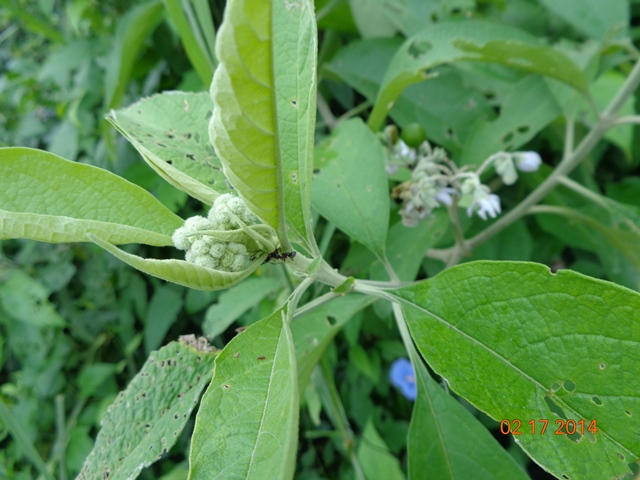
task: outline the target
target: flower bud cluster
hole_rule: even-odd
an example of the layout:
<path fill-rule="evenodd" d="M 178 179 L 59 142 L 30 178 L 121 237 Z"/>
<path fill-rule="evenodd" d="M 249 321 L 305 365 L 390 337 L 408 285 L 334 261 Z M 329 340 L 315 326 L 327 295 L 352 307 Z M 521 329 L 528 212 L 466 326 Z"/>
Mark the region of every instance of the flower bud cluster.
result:
<path fill-rule="evenodd" d="M 251 212 L 240 198 L 230 194 L 223 194 L 216 199 L 207 217 L 195 216 L 186 220 L 183 226 L 175 231 L 172 237 L 175 247 L 186 252 L 185 258 L 187 262 L 213 269 L 231 272 L 241 271 L 248 267 L 253 257 L 263 252 L 252 236 L 244 233 L 257 226 L 263 227 L 256 216 Z"/>
<path fill-rule="evenodd" d="M 501 213 L 500 197 L 490 191 L 489 187 L 481 182 L 480 176 L 488 167 L 493 166 L 505 185 L 511 185 L 517 181 L 518 175 L 517 171 L 530 172 L 537 170 L 542 162 L 540 156 L 535 152 L 499 152 L 486 159 L 481 166 L 474 171 L 469 167 L 458 168 L 447 156 L 442 148 L 434 148 L 426 141 L 416 148 L 409 148 L 402 140 L 393 138 L 391 129 L 387 129 L 381 136 L 387 145 L 388 157 L 387 172 L 391 175 L 395 174 L 401 166 L 411 169 L 411 178 L 394 189 L 393 196 L 403 201 L 401 213 L 403 224 L 407 226 L 416 226 L 422 219 L 431 214 L 433 210 L 442 206 L 466 207 L 469 216 L 475 213 L 484 220 L 495 217 Z"/>

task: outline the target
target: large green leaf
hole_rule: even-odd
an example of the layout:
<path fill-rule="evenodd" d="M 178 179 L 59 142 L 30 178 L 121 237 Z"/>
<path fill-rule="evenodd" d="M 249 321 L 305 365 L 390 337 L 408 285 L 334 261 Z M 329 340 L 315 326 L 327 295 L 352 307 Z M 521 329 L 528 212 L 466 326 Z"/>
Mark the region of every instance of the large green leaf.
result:
<path fill-rule="evenodd" d="M 225 289 L 237 284 L 256 270 L 264 261 L 268 257 L 266 253 L 255 259 L 245 270 L 237 272 L 230 272 L 211 269 L 181 260 L 170 259 L 166 260 L 143 258 L 120 249 L 102 238 L 89 234 L 87 238 L 129 265 L 147 274 L 187 287 L 202 290 L 218 290 Z"/>
<path fill-rule="evenodd" d="M 208 133 L 208 125 L 213 107 L 210 97 L 207 93 L 173 92 L 165 92 L 141 100 L 126 108 L 110 112 L 107 118 L 133 145 L 152 168 L 169 183 L 207 204 L 211 205 L 217 196 L 231 191 L 222 171 L 222 167 L 209 140 Z"/>
<path fill-rule="evenodd" d="M 397 290 L 415 343 L 431 367 L 448 381 L 451 388 L 497 420 L 520 420 L 522 426 L 515 440 L 541 465 L 559 477 L 570 478 L 620 478 L 629 472 L 629 465 L 639 461 L 640 449 L 638 410 L 640 406 L 640 331 L 640 295 L 623 287 L 564 270 L 551 274 L 547 267 L 538 264 L 511 262 L 477 262 L 454 267 L 427 281 Z M 561 419 L 577 421 L 584 420 L 584 433 L 571 436 L 554 434 L 557 426 L 554 422 Z M 532 435 L 528 422 L 534 420 L 537 428 L 541 419 L 549 419 L 549 427 L 544 435 L 538 430 Z M 594 435 L 586 429 L 594 419 L 599 430 Z"/>
<path fill-rule="evenodd" d="M 312 4 L 309 0 L 287 1 L 247 0 L 234 0 L 227 3 L 224 21 L 219 32 L 216 51 L 220 63 L 215 73 L 211 88 L 211 93 L 215 107 L 209 130 L 211 140 L 223 164 L 225 174 L 252 211 L 275 229 L 284 249 L 290 250 L 285 221 L 289 223 L 301 238 L 312 242 L 310 202 L 310 184 L 313 165 L 314 127 L 316 115 L 316 50 L 317 38 Z"/>
<path fill-rule="evenodd" d="M 431 69 L 442 64 L 463 61 L 479 61 L 497 63 L 534 73 L 539 73 L 562 81 L 588 95 L 587 82 L 583 74 L 568 57 L 556 50 L 538 43 L 537 39 L 520 30 L 503 24 L 499 25 L 477 20 L 436 24 L 409 38 L 395 55 L 391 62 L 377 97 L 376 103 L 369 119 L 369 126 L 375 131 L 381 128 L 388 111 L 406 87 L 429 78 Z"/>
<path fill-rule="evenodd" d="M 144 468 L 158 460 L 171 449 L 179 437 L 200 397 L 200 394 L 211 378 L 211 371 L 216 354 L 204 342 L 186 338 L 178 342 L 173 342 L 158 351 L 152 353 L 142 369 L 107 410 L 101 421 L 102 426 L 91 454 L 87 458 L 78 478 L 83 480 L 136 478 Z"/>
<path fill-rule="evenodd" d="M 381 258 L 384 254 L 389 217 L 388 179 L 385 170 L 385 151 L 377 138 L 360 119 L 352 119 L 341 123 L 332 134 L 316 151 L 316 173 L 313 180 L 313 205 L 322 215 L 343 231 L 364 245 Z"/>
<path fill-rule="evenodd" d="M 213 380 L 203 398 L 192 439 L 190 457 L 190 479 L 291 479 L 294 473 L 298 430 L 299 401 L 294 348 L 287 317 L 284 310 L 278 310 L 268 317 L 254 324 L 237 336 L 225 347 L 216 360 Z"/>
<path fill-rule="evenodd" d="M 149 193 L 137 186 L 105 170 L 92 166 L 69 161 L 50 153 L 32 148 L 0 148 L 0 239 L 11 238 L 25 238 L 54 243 L 87 241 L 87 234 L 95 234 L 112 243 L 141 243 L 161 246 L 172 245 L 171 234 L 183 224 L 182 220 L 167 209 Z"/>

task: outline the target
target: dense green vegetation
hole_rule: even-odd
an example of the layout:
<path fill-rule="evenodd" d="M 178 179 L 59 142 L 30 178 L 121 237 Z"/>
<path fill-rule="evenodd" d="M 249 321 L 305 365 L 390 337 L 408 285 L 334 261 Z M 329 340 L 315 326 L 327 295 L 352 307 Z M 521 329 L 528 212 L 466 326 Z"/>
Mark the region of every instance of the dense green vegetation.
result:
<path fill-rule="evenodd" d="M 295 139 L 306 137 L 315 157 L 311 211 L 303 195 L 274 210 L 261 196 L 266 177 L 245 173 L 224 155 L 231 148 L 222 141 L 209 145 L 210 82 L 221 64 L 236 81 L 235 51 L 217 57 L 213 47 L 223 19 L 225 1 L 178 1 L 0 0 L 0 147 L 36 147 L 77 163 L 69 179 L 88 179 L 87 164 L 112 172 L 151 193 L 159 203 L 131 187 L 131 213 L 143 200 L 160 226 L 141 213 L 138 228 L 155 231 L 157 241 L 123 241 L 96 234 L 91 243 L 42 243 L 43 236 L 15 234 L 7 217 L 0 216 L 0 377 L 0 479 L 71 478 L 81 473 L 97 479 L 99 451 L 85 465 L 102 425 L 104 438 L 117 438 L 124 421 L 108 407 L 129 384 L 125 399 L 170 392 L 181 400 L 156 409 L 177 409 L 169 449 L 161 430 L 134 438 L 151 442 L 154 463 L 146 458 L 138 478 L 187 479 L 190 453 L 196 479 L 217 468 L 206 439 L 225 431 L 224 416 L 203 417 L 213 411 L 234 411 L 235 403 L 216 393 L 229 388 L 235 349 L 263 361 L 260 347 L 277 352 L 272 364 L 298 373 L 275 384 L 292 396 L 273 400 L 283 410 L 300 403 L 298 443 L 287 446 L 297 461 L 268 471 L 303 479 L 469 478 L 474 469 L 451 453 L 472 451 L 493 465 L 484 478 L 554 478 L 535 463 L 559 476 L 557 452 L 571 478 L 605 478 L 576 464 L 590 458 L 607 472 L 638 474 L 637 408 L 640 389 L 638 367 L 625 363 L 639 352 L 640 226 L 640 155 L 637 149 L 638 18 L 640 1 L 463 0 L 316 0 L 318 41 L 317 69 L 299 67 L 311 88 L 316 71 L 318 95 L 294 102 L 312 113 L 296 117 Z M 235 186 L 265 225 L 251 225 L 257 247 L 246 256 L 258 270 L 197 284 L 186 274 L 147 275 L 112 256 L 183 260 L 185 254 L 162 241 L 187 218 L 207 214 L 211 188 L 222 194 Z M 540 433 L 521 440 L 534 462 L 503 429 L 519 418 L 525 430 L 540 417 L 518 417 L 526 410 L 529 369 L 515 380 L 461 338 L 465 336 L 515 358 L 515 324 L 523 321 L 524 365 L 533 371 L 543 363 L 554 376 L 540 405 L 564 419 L 578 419 L 610 397 L 597 419 L 603 432 L 588 431 L 580 444 L 543 444 Z M 3 184 L 0 211 L 44 213 L 43 205 L 82 190 L 60 180 L 49 192 L 38 191 L 38 184 Z M 165 374 L 159 363 L 182 356 L 194 365 L 187 390 L 176 384 L 183 379 L 144 381 Z M 57 157 L 4 150 L 4 163 L 24 153 L 44 177 L 54 177 L 67 168 Z M 445 177 L 426 200 L 410 189 L 420 183 L 418 157 Z M 574 366 L 587 358 L 606 366 L 618 355 L 624 371 L 601 381 Z M 529 334 L 542 331 L 584 338 L 538 352 Z M 563 400 L 588 381 L 597 389 L 583 409 Z M 362 280 L 404 281 L 434 280 L 381 293 Z M 192 446 L 197 401 L 207 387 L 218 348 L 217 373 L 203 404 Z M 105 175 L 102 207 L 108 210 L 118 180 Z M 552 277 L 538 264 L 469 263 L 475 260 L 537 262 L 556 270 L 573 269 Z M 319 255 L 348 279 L 341 285 L 313 259 Z M 450 422 L 440 445 L 429 436 L 440 417 Z M 296 54 L 316 51 L 302 26 Z M 610 466 L 589 449 L 604 437 Z M 272 226 L 283 249 L 263 264 L 275 244 L 264 226 Z M 443 448 L 445 458 L 425 459 L 431 441 Z M 212 96 L 225 114 L 233 103 L 213 89 Z M 460 336 L 446 336 L 467 321 L 476 327 Z M 297 303 L 303 308 L 287 330 L 279 317 L 294 316 Z M 245 454 L 220 448 L 222 461 Z M 429 418 L 426 398 L 443 409 Z M 442 328 L 426 319 L 446 318 L 450 327 Z M 183 93 L 141 100 L 169 89 Z M 299 255 L 286 257 L 288 237 Z M 465 367 L 479 362 L 473 382 Z M 402 302 L 404 312 L 380 297 Z M 145 154 L 145 134 L 155 143 Z M 312 285 L 296 269 L 320 281 Z M 212 128 L 227 129 L 224 117 Z M 351 195 L 369 189 L 372 197 Z M 171 167 L 190 178 L 172 176 Z M 304 343 L 322 338 L 321 347 Z M 292 338 L 284 354 L 281 341 Z"/>

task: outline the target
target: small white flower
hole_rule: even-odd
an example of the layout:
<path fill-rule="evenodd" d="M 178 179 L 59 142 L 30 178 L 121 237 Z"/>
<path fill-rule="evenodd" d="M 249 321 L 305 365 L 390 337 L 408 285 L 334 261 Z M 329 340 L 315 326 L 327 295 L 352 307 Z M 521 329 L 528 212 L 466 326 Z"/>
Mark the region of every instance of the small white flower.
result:
<path fill-rule="evenodd" d="M 492 218 L 495 218 L 501 211 L 500 200 L 498 196 L 494 194 L 490 194 L 489 188 L 485 185 L 479 185 L 474 192 L 474 197 L 473 201 L 467 210 L 468 216 L 471 216 L 475 210 L 480 218 L 487 221 L 487 215 Z"/>
<path fill-rule="evenodd" d="M 517 168 L 521 171 L 526 172 L 530 172 L 537 171 L 542 163 L 542 160 L 540 156 L 537 152 L 528 151 L 526 152 L 520 152 L 513 155 L 515 159 Z"/>
<path fill-rule="evenodd" d="M 494 194 L 490 194 L 489 197 L 480 201 L 479 204 L 478 214 L 483 220 L 487 219 L 486 215 L 488 215 L 492 218 L 496 218 L 497 215 L 501 213 L 500 200 L 498 196 Z"/>
<path fill-rule="evenodd" d="M 445 187 L 435 194 L 435 198 L 438 202 L 447 206 L 451 206 L 453 202 L 452 196 L 458 193 L 456 189 L 449 187 Z"/>
<path fill-rule="evenodd" d="M 404 161 L 408 163 L 415 163 L 417 156 L 416 150 L 411 148 L 402 141 L 403 140 L 399 140 L 394 147 L 394 152 L 397 158 Z"/>

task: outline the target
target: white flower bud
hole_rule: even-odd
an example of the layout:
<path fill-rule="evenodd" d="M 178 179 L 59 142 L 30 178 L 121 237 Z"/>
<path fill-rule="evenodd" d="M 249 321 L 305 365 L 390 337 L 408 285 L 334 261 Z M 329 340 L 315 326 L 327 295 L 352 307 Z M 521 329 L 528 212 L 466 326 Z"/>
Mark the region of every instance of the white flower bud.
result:
<path fill-rule="evenodd" d="M 461 191 L 462 195 L 469 195 L 475 192 L 480 185 L 480 181 L 477 175 L 474 174 L 472 177 L 469 177 L 464 180 L 461 186 Z"/>
<path fill-rule="evenodd" d="M 494 161 L 494 165 L 497 173 L 501 176 L 504 184 L 507 185 L 511 185 L 515 183 L 518 177 L 513 161 L 510 155 L 504 154 L 499 157 Z"/>
<path fill-rule="evenodd" d="M 172 236 L 172 240 L 175 247 L 180 250 L 188 250 L 191 246 L 191 241 L 189 237 L 187 237 L 187 232 L 184 227 L 181 227 L 176 230 Z"/>
<path fill-rule="evenodd" d="M 521 171 L 526 172 L 530 172 L 537 171 L 542 163 L 542 160 L 540 156 L 537 152 L 528 151 L 526 152 L 520 152 L 513 155 L 515 159 L 517 168 Z"/>
<path fill-rule="evenodd" d="M 215 243 L 210 247 L 209 254 L 211 256 L 217 259 L 221 258 L 224 254 L 226 250 L 225 245 L 222 243 Z"/>

